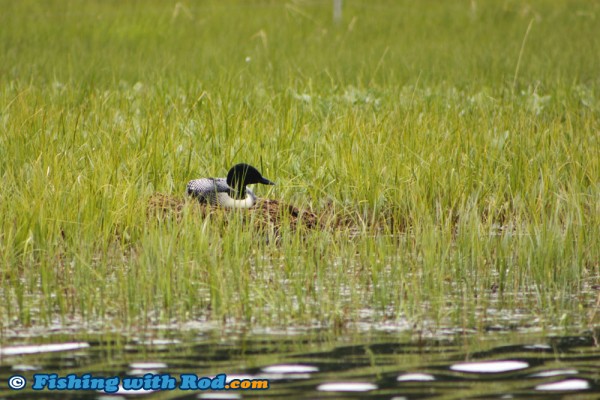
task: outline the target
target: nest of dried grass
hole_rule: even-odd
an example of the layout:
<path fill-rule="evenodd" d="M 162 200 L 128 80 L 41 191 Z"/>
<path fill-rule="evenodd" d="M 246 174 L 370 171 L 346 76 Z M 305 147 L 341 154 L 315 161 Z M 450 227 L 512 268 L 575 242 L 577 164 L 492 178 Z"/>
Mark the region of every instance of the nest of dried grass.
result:
<path fill-rule="evenodd" d="M 273 229 L 278 232 L 284 224 L 289 224 L 290 228 L 294 230 L 300 227 L 310 230 L 317 229 L 329 229 L 333 227 L 349 226 L 350 222 L 347 218 L 340 218 L 331 213 L 325 212 L 320 214 L 275 200 L 265 199 L 259 199 L 253 207 L 243 211 L 246 216 L 245 220 L 254 223 L 257 228 Z M 206 217 L 211 214 L 232 211 L 201 203 L 188 197 L 181 197 L 158 193 L 151 196 L 148 201 L 147 214 L 149 218 L 181 220 L 184 210 L 188 207 L 200 217 Z"/>

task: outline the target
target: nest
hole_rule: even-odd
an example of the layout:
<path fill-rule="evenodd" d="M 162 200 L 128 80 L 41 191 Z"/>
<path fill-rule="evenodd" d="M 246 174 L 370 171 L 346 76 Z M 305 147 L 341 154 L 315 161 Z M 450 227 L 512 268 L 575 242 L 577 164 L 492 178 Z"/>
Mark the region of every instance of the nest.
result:
<path fill-rule="evenodd" d="M 257 228 L 268 229 L 273 229 L 278 232 L 281 227 L 288 224 L 294 230 L 300 227 L 307 229 L 322 229 L 327 226 L 331 225 L 331 218 L 327 214 L 319 215 L 311 211 L 298 208 L 292 205 L 275 200 L 263 199 L 258 199 L 257 203 L 252 207 L 246 210 L 242 210 L 245 214 L 244 218 L 246 222 L 253 222 Z M 151 196 L 148 202 L 147 214 L 149 218 L 164 219 L 168 218 L 180 221 L 186 208 L 204 218 L 212 214 L 221 213 L 227 213 L 233 211 L 206 204 L 203 204 L 192 198 L 175 196 L 158 193 Z M 337 225 L 343 225 L 338 221 Z"/>

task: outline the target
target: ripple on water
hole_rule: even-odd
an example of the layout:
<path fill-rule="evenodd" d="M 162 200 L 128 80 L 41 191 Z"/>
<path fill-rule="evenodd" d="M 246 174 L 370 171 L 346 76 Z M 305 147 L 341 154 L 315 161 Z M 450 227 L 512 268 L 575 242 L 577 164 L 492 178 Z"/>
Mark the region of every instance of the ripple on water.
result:
<path fill-rule="evenodd" d="M 297 380 L 310 379 L 312 373 L 315 373 L 319 371 L 318 367 L 309 365 L 291 364 L 283 364 L 279 365 L 273 365 L 262 368 L 263 376 L 264 378 L 272 380 Z"/>
<path fill-rule="evenodd" d="M 161 370 L 166 370 L 168 367 L 166 363 L 154 362 L 138 362 L 136 363 L 132 363 L 129 365 L 130 369 L 127 374 L 133 376 L 140 376 L 144 375 L 148 373 L 159 374 Z"/>
<path fill-rule="evenodd" d="M 39 370 L 42 368 L 39 366 L 23 364 L 16 364 L 18 365 L 14 365 L 10 368 L 14 371 L 22 371 L 20 372 L 33 371 Z"/>
<path fill-rule="evenodd" d="M 412 381 L 433 381 L 436 379 L 433 375 L 421 373 L 408 373 L 397 376 L 397 381 L 405 382 Z"/>
<path fill-rule="evenodd" d="M 550 377 L 564 375 L 574 375 L 580 373 L 576 370 L 574 369 L 560 369 L 558 370 L 554 370 L 544 371 L 530 375 L 532 377 Z"/>
<path fill-rule="evenodd" d="M 491 373 L 500 373 L 524 369 L 529 367 L 528 363 L 522 361 L 506 360 L 497 360 L 499 361 L 476 362 L 460 363 L 449 366 L 451 370 L 459 372 L 476 373 L 490 374 Z"/>
<path fill-rule="evenodd" d="M 148 340 L 142 340 L 138 343 L 149 346 L 164 347 L 172 345 L 180 344 L 181 342 L 180 340 L 174 339 L 152 339 Z"/>
<path fill-rule="evenodd" d="M 168 367 L 166 363 L 156 362 L 135 362 L 137 363 L 132 363 L 128 366 L 132 369 L 147 370 L 158 370 L 165 369 Z"/>
<path fill-rule="evenodd" d="M 8 356 L 32 354 L 44 353 L 51 352 L 70 351 L 77 350 L 90 347 L 89 343 L 81 342 L 75 342 L 71 343 L 47 344 L 35 345 L 31 345 L 15 346 L 7 347 L 0 349 L 0 355 L 4 356 Z"/>
<path fill-rule="evenodd" d="M 544 384 L 537 385 L 534 390 L 543 391 L 564 391 L 585 390 L 589 389 L 590 385 L 588 381 L 581 379 L 568 379 L 562 381 Z"/>
<path fill-rule="evenodd" d="M 294 374 L 311 373 L 318 372 L 319 368 L 315 366 L 308 365 L 294 364 L 283 364 L 279 365 L 275 365 L 269 366 L 262 368 L 262 371 L 266 373 L 289 374 Z"/>
<path fill-rule="evenodd" d="M 552 350 L 552 348 L 550 345 L 544 344 L 532 344 L 534 345 L 529 345 L 523 346 L 524 349 L 529 350 Z"/>
<path fill-rule="evenodd" d="M 599 331 L 593 335 L 553 337 L 549 339 L 536 333 L 523 338 L 527 341 L 509 342 L 504 334 L 492 334 L 494 342 L 477 347 L 468 347 L 469 351 L 465 353 L 462 346 L 453 339 L 420 339 L 416 343 L 408 335 L 404 341 L 395 334 L 379 333 L 359 341 L 355 338 L 343 338 L 324 347 L 321 334 L 298 338 L 268 337 L 264 336 L 213 342 L 202 336 L 191 340 L 185 335 L 171 345 L 147 346 L 136 338 L 117 347 L 112 341 L 90 340 L 89 334 L 79 340 L 69 335 L 69 343 L 59 344 L 61 337 L 43 339 L 54 344 L 25 346 L 22 338 L 14 338 L 13 346 L 1 346 L 0 381 L 6 382 L 14 373 L 28 377 L 37 370 L 51 371 L 60 375 L 88 372 L 95 376 L 142 376 L 149 373 L 194 373 L 212 377 L 216 373 L 226 373 L 228 383 L 233 379 L 269 379 L 275 392 L 270 397 L 287 398 L 359 397 L 363 399 L 375 399 L 387 395 L 389 399 L 400 400 L 415 397 L 444 397 L 466 398 L 475 393 L 495 393 L 496 398 L 529 396 L 554 397 L 582 394 L 591 398 L 599 394 L 594 366 L 600 362 L 600 352 L 596 344 Z M 183 397 L 220 400 L 263 396 L 240 391 L 181 393 Z M 147 391 L 125 391 L 121 388 L 117 394 L 93 393 L 88 397 L 98 400 L 110 400 L 168 395 Z M 489 385 L 500 378 L 502 385 Z M 544 340 L 552 342 L 551 346 L 544 344 Z"/>
<path fill-rule="evenodd" d="M 318 391 L 333 392 L 365 392 L 378 389 L 377 385 L 371 383 L 361 382 L 333 382 L 331 383 L 325 383 L 318 386 L 317 389 Z"/>

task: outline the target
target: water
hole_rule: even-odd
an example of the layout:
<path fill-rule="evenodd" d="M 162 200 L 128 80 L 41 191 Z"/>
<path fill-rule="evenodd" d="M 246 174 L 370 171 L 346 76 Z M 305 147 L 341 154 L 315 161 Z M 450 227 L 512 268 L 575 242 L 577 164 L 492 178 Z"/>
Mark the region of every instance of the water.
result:
<path fill-rule="evenodd" d="M 224 337 L 218 332 L 182 332 L 161 330 L 145 336 L 55 334 L 46 336 L 43 344 L 23 345 L 23 339 L 3 338 L 4 344 L 0 351 L 0 399 L 96 399 L 101 400 L 131 398 L 166 399 L 322 398 L 349 399 L 414 399 L 418 398 L 445 399 L 546 399 L 559 398 L 600 399 L 600 329 L 575 336 L 553 336 L 532 332 L 492 332 L 481 334 L 464 334 L 448 331 L 437 336 L 424 338 L 408 333 L 362 333 L 338 335 L 328 332 L 284 332 L 267 334 L 227 332 Z M 178 389 L 168 391 L 120 392 L 113 394 L 96 391 L 35 391 L 31 389 L 33 374 L 56 373 L 59 377 L 71 374 L 111 377 L 142 376 L 149 374 L 170 374 L 178 380 L 181 374 L 195 374 L 199 377 L 227 374 L 227 378 L 261 378 L 269 380 L 269 389 L 260 391 L 185 391 Z M 8 390 L 7 381 L 13 375 L 23 375 L 28 383 L 25 389 L 18 391 Z"/>

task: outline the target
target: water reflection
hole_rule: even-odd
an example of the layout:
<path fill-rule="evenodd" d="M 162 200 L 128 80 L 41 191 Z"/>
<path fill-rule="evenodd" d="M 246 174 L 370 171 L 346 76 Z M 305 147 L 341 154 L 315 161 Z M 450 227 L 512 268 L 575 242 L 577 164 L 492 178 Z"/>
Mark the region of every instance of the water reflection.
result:
<path fill-rule="evenodd" d="M 433 375 L 421 373 L 407 373 L 399 376 L 398 375 L 397 381 L 401 382 L 404 381 L 404 382 L 409 381 L 432 381 L 436 379 Z"/>
<path fill-rule="evenodd" d="M 328 333 L 313 332 L 286 337 L 282 335 L 252 335 L 223 340 L 216 331 L 213 336 L 204 332 L 200 334 L 162 331 L 153 338 L 79 338 L 47 337 L 47 343 L 33 345 L 4 337 L 0 353 L 0 399 L 115 399 L 132 398 L 167 399 L 319 398 L 394 399 L 437 398 L 561 398 L 567 394 L 593 398 L 600 396 L 600 351 L 597 331 L 582 336 L 546 337 L 536 333 L 491 333 L 468 336 L 455 334 L 432 339 L 416 339 L 407 333 L 383 333 L 338 337 Z M 121 388 L 117 393 L 109 394 L 93 391 L 82 392 L 34 391 L 29 385 L 21 391 L 10 391 L 5 384 L 12 375 L 23 375 L 30 383 L 34 373 L 55 373 L 60 376 L 89 373 L 95 376 L 143 376 L 147 374 L 193 374 L 210 377 L 223 373 L 227 374 L 227 381 L 261 378 L 269 380 L 270 388 L 265 391 L 141 391 L 134 394 Z"/>
<path fill-rule="evenodd" d="M 11 356 L 40 353 L 61 352 L 81 349 L 89 347 L 89 343 L 59 343 L 55 344 L 27 345 L 17 346 L 13 346 L 5 347 L 0 349 L 0 356 Z"/>
<path fill-rule="evenodd" d="M 590 388 L 590 385 L 588 381 L 580 379 L 569 379 L 567 380 L 539 385 L 535 387 L 536 390 L 543 391 L 568 391 L 585 390 Z"/>
<path fill-rule="evenodd" d="M 319 391 L 328 392 L 364 392 L 371 391 L 377 389 L 377 386 L 371 383 L 363 382 L 332 382 L 328 383 L 319 384 L 316 389 Z"/>
<path fill-rule="evenodd" d="M 504 360 L 499 360 L 497 361 L 475 362 L 454 364 L 450 366 L 451 370 L 455 371 L 471 373 L 487 374 L 492 373 L 500 373 L 519 370 L 530 367 L 528 363 L 522 361 Z"/>

